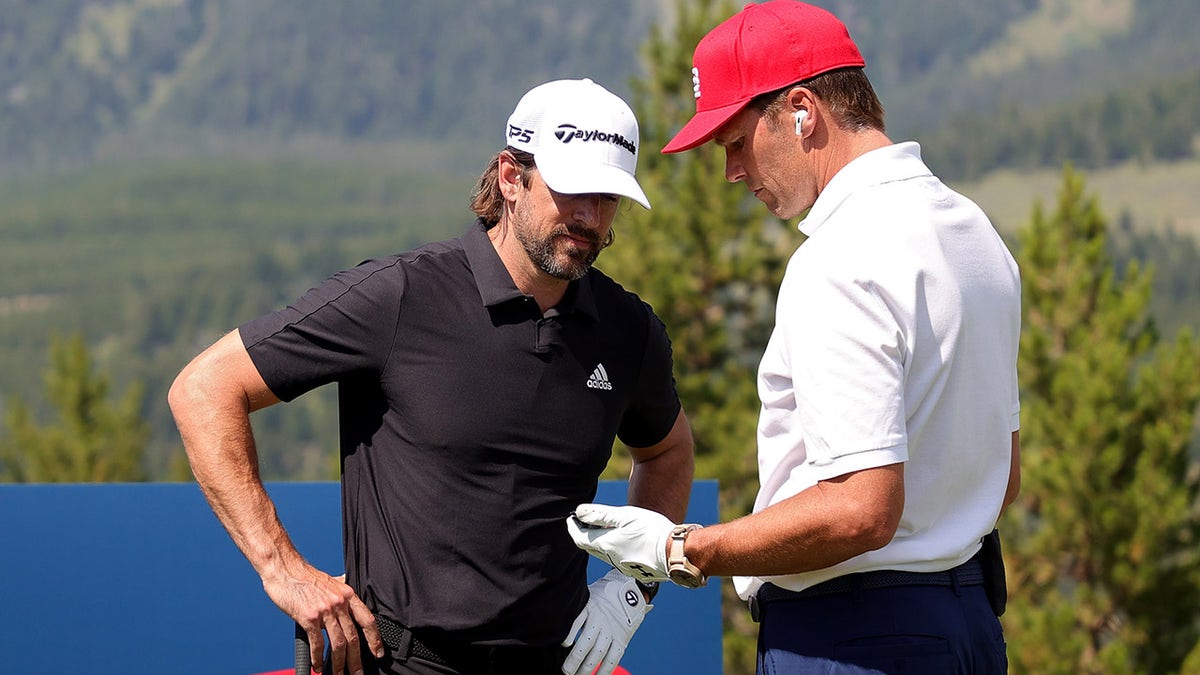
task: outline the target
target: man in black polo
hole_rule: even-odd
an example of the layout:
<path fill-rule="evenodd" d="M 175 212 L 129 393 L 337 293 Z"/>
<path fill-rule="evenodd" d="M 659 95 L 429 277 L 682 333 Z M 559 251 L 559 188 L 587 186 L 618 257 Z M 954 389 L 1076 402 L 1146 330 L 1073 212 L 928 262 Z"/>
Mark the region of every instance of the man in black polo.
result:
<path fill-rule="evenodd" d="M 471 207 L 480 218 L 461 237 L 362 264 L 330 278 L 287 308 L 248 322 L 215 343 L 184 368 L 171 389 L 170 403 L 197 480 L 219 518 L 260 576 L 270 598 L 305 629 L 318 664 L 328 635 L 332 671 L 402 673 L 574 673 L 611 672 L 648 609 L 651 592 L 614 572 L 587 586 L 587 556 L 575 547 L 560 524 L 576 504 L 591 502 L 616 437 L 631 450 L 630 502 L 679 520 L 684 516 L 693 474 L 693 441 L 673 384 L 670 344 L 664 326 L 647 305 L 590 265 L 612 238 L 612 225 L 621 195 L 650 207 L 635 178 L 638 126 L 627 104 L 590 80 L 561 80 L 540 85 L 521 98 L 506 127 L 506 145 L 482 175 Z M 259 479 L 249 413 L 331 382 L 339 385 L 346 582 L 309 566 L 291 544 Z"/>

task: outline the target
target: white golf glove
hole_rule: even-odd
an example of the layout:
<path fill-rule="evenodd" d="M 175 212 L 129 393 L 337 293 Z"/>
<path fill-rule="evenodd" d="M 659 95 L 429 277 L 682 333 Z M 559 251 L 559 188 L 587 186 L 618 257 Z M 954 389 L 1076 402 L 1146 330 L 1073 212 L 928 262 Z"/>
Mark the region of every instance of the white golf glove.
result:
<path fill-rule="evenodd" d="M 599 504 L 581 504 L 567 520 L 569 533 L 576 546 L 613 566 L 626 575 L 643 582 L 669 580 L 666 548 L 668 539 L 675 524 L 664 516 L 654 511 L 632 506 L 611 506 Z"/>
<path fill-rule="evenodd" d="M 642 592 L 635 582 L 614 569 L 590 585 L 588 603 L 575 620 L 562 646 L 573 647 L 562 665 L 564 675 L 591 675 L 595 669 L 596 675 L 610 675 L 617 666 L 624 653 L 631 638 L 653 606 L 646 603 Z"/>

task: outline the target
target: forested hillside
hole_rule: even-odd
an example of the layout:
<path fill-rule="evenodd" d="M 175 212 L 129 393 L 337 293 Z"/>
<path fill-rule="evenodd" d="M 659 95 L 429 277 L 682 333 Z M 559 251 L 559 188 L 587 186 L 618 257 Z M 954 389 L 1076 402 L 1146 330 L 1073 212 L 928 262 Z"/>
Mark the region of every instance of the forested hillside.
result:
<path fill-rule="evenodd" d="M 0 406 L 17 396 L 44 412 L 42 382 L 52 337 L 79 334 L 117 384 L 144 384 L 144 412 L 152 427 L 148 475 L 166 476 L 178 445 L 164 402 L 166 385 L 186 359 L 225 329 L 292 298 L 335 269 L 462 229 L 471 185 L 485 159 L 499 147 L 501 127 L 517 96 L 532 84 L 555 77 L 591 76 L 638 104 L 633 81 L 647 69 L 643 47 L 654 29 L 667 30 L 677 22 L 675 1 L 362 0 L 350 3 L 272 0 L 0 0 L 0 327 Z M 1199 3 L 1164 0 L 1008 0 L 970 4 L 953 0 L 907 0 L 897 3 L 833 0 L 818 2 L 840 13 L 861 45 L 896 139 L 919 138 L 932 165 L 948 179 L 975 180 L 1003 168 L 1058 170 L 1065 161 L 1099 172 L 1127 162 L 1195 161 L 1200 85 Z M 1136 200 L 1122 203 L 1118 258 L 1150 261 L 1158 274 L 1154 310 L 1168 329 L 1200 320 L 1195 232 L 1161 228 L 1183 220 L 1140 210 Z M 326 477 L 332 437 L 327 400 L 317 398 L 303 415 L 264 415 L 267 476 Z M 685 67 L 676 106 L 692 105 Z M 1175 213 L 1200 212 L 1200 203 L 1183 202 Z M 1024 191 L 1014 211 L 1029 213 Z M 1007 237 L 1019 222 L 1004 222 Z M 1012 202 L 1001 193 L 992 204 Z"/>
<path fill-rule="evenodd" d="M 325 276 L 372 256 L 407 248 L 466 227 L 471 173 L 387 163 L 265 160 L 187 160 L 121 164 L 61 175 L 56 180 L 12 182 L 0 195 L 5 206 L 0 264 L 5 288 L 0 308 L 0 391 L 6 399 L 17 394 L 40 402 L 41 376 L 52 336 L 79 334 L 95 347 L 98 365 L 114 374 L 119 385 L 142 381 L 147 389 L 144 410 L 154 430 L 150 475 L 164 476 L 169 467 L 168 453 L 177 443 L 166 405 L 166 386 L 188 358 L 238 323 L 292 300 Z M 334 446 L 335 428 L 321 416 L 331 399 L 310 401 L 310 414 L 286 416 L 291 428 L 280 430 L 275 410 L 257 419 L 273 452 L 263 453 L 266 475 L 329 476 L 329 466 L 304 459 Z"/>
<path fill-rule="evenodd" d="M 1015 108 L 1025 115 L 1037 115 L 1041 110 L 1096 103 L 1109 94 L 1127 96 L 1157 83 L 1173 82 L 1200 69 L 1200 41 L 1195 40 L 1195 27 L 1200 19 L 1200 3 L 1171 0 L 999 0 L 975 3 L 952 0 L 903 0 L 891 4 L 844 0 L 826 5 L 847 13 L 851 33 L 860 39 L 872 75 L 881 90 L 888 109 L 889 125 L 902 136 L 912 134 L 922 138 L 943 128 L 983 120 L 990 131 L 1006 131 Z M 1038 144 L 1040 139 L 1019 138 L 1022 143 Z"/>
<path fill-rule="evenodd" d="M 495 108 L 532 83 L 558 76 L 590 75 L 623 95 L 642 68 L 637 52 L 653 26 L 673 22 L 671 2 L 639 0 L 521 2 L 517 0 L 362 0 L 357 2 L 197 0 L 0 0 L 0 167 L 52 166 L 151 148 L 189 150 L 249 137 L 262 144 L 320 137 L 345 140 L 494 138 Z M 906 0 L 896 3 L 818 0 L 842 16 L 862 47 L 869 70 L 888 107 L 890 129 L 899 137 L 922 137 L 947 161 L 947 171 L 978 172 L 1035 158 L 1055 165 L 1074 154 L 1101 161 L 1190 154 L 1196 119 L 1200 42 L 1193 37 L 1200 20 L 1200 3 L 1165 0 L 1000 0 L 975 4 L 951 0 Z M 1089 115 L 1068 139 L 1045 139 L 1076 114 Z M 1099 134 L 1121 136 L 1099 148 L 1079 148 Z M 1154 125 L 1139 125 L 1147 108 L 1164 118 Z M 1176 100 L 1145 102 L 1157 86 Z M 958 147 L 969 138 L 974 150 Z M 1153 140 L 1135 140 L 1140 131 Z"/>
<path fill-rule="evenodd" d="M 139 0 L 108 2 L 89 0 L 1 1 L 0 17 L 0 157 L 5 166 L 54 165 L 65 159 L 86 159 L 105 149 L 119 154 L 127 144 L 190 148 L 233 135 L 276 141 L 316 136 L 349 139 L 495 139 L 495 105 L 502 107 L 531 84 L 558 76 L 592 76 L 623 90 L 637 66 L 636 47 L 646 34 L 656 3 L 616 0 L 602 3 L 438 0 L 337 2 L 273 0 Z"/>

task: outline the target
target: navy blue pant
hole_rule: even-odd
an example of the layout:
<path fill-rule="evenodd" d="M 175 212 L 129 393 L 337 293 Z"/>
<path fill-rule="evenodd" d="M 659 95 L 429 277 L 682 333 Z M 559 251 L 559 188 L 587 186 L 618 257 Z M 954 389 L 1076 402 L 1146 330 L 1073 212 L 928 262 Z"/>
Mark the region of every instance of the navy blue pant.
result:
<path fill-rule="evenodd" d="M 918 674 L 999 675 L 1007 672 L 1006 646 L 1001 626 L 990 607 L 982 585 L 952 587 L 908 586 L 856 591 L 772 602 L 763 607 L 758 642 L 757 673 L 761 675 L 837 675 Z"/>

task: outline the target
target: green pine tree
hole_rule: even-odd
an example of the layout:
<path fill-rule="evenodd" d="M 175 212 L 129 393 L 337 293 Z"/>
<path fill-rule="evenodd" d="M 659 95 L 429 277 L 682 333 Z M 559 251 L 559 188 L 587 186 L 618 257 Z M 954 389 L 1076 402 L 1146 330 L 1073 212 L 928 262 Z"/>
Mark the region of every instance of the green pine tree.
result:
<path fill-rule="evenodd" d="M 678 389 L 693 430 L 697 455 L 697 478 L 718 478 L 722 521 L 749 514 L 757 489 L 756 428 L 759 406 L 756 387 L 757 366 L 773 325 L 777 292 L 786 262 L 802 239 L 796 228 L 773 217 L 740 186 L 724 183 L 724 153 L 711 144 L 679 155 L 661 155 L 660 150 L 693 114 L 692 53 L 701 36 L 739 9 L 729 0 L 677 1 L 672 18 L 655 26 L 642 51 L 647 74 L 631 83 L 642 137 L 638 175 L 654 209 L 631 208 L 618 219 L 617 243 L 599 259 L 604 270 L 651 304 L 667 326 L 672 340 Z M 724 583 L 725 673 L 753 672 L 756 628 L 729 583 Z M 608 475 L 627 475 L 628 465 L 617 459 Z"/>
<path fill-rule="evenodd" d="M 50 348 L 51 366 L 45 377 L 47 397 L 57 411 L 57 423 L 41 427 L 35 420 L 29 404 L 18 394 L 9 401 L 6 425 L 7 433 L 0 441 L 0 482 L 102 482 L 147 480 L 142 461 L 150 430 L 140 415 L 141 391 L 139 385 L 131 385 L 118 401 L 109 399 L 110 382 L 106 375 L 95 373 L 83 337 L 77 336 L 68 340 L 55 340 Z"/>
<path fill-rule="evenodd" d="M 1024 308 L 1019 370 L 1022 405 L 1023 492 L 1002 525 L 1012 598 L 1005 621 L 1014 673 L 1177 673 L 1200 635 L 1200 463 L 1189 453 L 1200 395 L 1200 347 L 1186 330 L 1172 343 L 1161 343 L 1147 314 L 1151 275 L 1133 262 L 1119 278 L 1107 249 L 1107 225 L 1094 198 L 1085 195 L 1082 178 L 1067 167 L 1055 210 L 1048 215 L 1035 205 L 1031 223 L 1019 232 Z"/>

